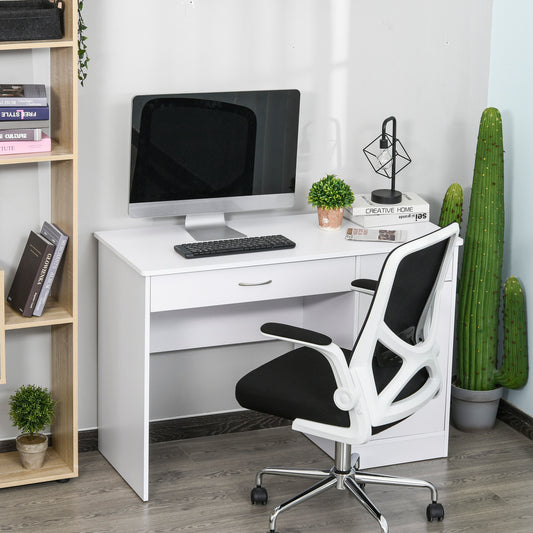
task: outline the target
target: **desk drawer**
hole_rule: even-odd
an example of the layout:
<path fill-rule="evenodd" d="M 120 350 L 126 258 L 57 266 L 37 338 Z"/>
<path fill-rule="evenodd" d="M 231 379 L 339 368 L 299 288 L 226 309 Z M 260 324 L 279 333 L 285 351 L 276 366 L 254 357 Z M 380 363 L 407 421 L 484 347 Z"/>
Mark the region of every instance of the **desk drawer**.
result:
<path fill-rule="evenodd" d="M 355 275 L 355 258 L 337 258 L 332 259 L 270 265 L 160 276 L 151 277 L 151 311 L 154 312 L 221 305 L 244 302 L 268 300 L 349 291 L 351 282 Z"/>

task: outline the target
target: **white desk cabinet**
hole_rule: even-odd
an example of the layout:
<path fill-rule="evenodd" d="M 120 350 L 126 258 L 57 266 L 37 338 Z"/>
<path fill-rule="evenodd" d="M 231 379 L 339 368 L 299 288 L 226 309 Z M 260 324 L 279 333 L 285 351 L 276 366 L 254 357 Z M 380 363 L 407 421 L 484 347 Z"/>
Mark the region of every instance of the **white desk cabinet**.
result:
<path fill-rule="evenodd" d="M 317 227 L 316 215 L 290 215 L 279 217 L 258 217 L 234 220 L 230 225 L 245 234 L 256 235 L 282 233 L 296 242 L 295 249 L 187 260 L 175 253 L 172 245 L 192 240 L 180 225 L 158 226 L 95 233 L 99 243 L 99 281 L 98 400 L 99 450 L 144 501 L 148 500 L 148 461 L 150 353 L 262 341 L 270 342 L 259 333 L 259 326 L 266 321 L 286 322 L 320 331 L 334 338 L 338 344 L 348 347 L 353 345 L 370 301 L 369 297 L 350 291 L 350 281 L 362 277 L 377 277 L 384 259 L 395 244 L 346 241 L 344 228 L 338 232 L 324 232 Z M 456 274 L 455 260 L 442 301 L 440 315 L 441 363 L 445 382 L 442 392 L 427 406 L 404 422 L 384 432 L 361 448 L 361 466 L 366 467 L 446 456 L 448 447 L 449 398 Z M 411 239 L 436 229 L 431 223 L 403 226 Z M 328 443 L 316 442 L 328 452 Z"/>

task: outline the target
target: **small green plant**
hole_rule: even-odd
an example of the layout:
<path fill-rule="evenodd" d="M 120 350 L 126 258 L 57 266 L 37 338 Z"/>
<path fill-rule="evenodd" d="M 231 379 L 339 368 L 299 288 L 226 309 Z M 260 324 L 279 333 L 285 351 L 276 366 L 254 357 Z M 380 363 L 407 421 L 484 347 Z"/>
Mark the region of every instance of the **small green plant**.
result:
<path fill-rule="evenodd" d="M 85 79 L 87 78 L 88 66 L 89 58 L 87 50 L 87 38 L 84 33 L 87 28 L 84 22 L 82 14 L 83 4 L 83 0 L 79 0 L 78 3 L 78 78 L 82 86 L 84 86 Z"/>
<path fill-rule="evenodd" d="M 9 414 L 14 426 L 24 433 L 29 433 L 32 439 L 36 433 L 41 431 L 53 421 L 54 414 L 56 403 L 47 389 L 34 385 L 20 386 L 9 399 L 10 410 Z"/>
<path fill-rule="evenodd" d="M 354 200 L 354 195 L 349 185 L 332 173 L 328 175 L 312 185 L 308 197 L 308 202 L 314 206 L 326 209 L 340 209 L 350 207 Z"/>

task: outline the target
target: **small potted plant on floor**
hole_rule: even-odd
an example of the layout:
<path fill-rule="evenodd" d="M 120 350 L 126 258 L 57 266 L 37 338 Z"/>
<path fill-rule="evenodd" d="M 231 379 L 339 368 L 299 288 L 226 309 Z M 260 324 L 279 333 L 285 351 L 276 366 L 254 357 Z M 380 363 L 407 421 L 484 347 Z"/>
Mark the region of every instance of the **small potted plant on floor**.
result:
<path fill-rule="evenodd" d="M 48 445 L 48 437 L 40 432 L 52 422 L 56 404 L 47 389 L 33 385 L 19 387 L 9 400 L 10 409 L 9 414 L 14 426 L 23 432 L 16 440 L 16 444 L 23 467 L 32 470 L 42 468 Z"/>
<path fill-rule="evenodd" d="M 308 198 L 308 202 L 317 208 L 318 212 L 319 225 L 322 229 L 329 230 L 338 230 L 341 226 L 345 208 L 351 206 L 354 200 L 354 195 L 350 187 L 345 181 L 333 174 L 330 174 L 313 184 L 309 192 Z"/>

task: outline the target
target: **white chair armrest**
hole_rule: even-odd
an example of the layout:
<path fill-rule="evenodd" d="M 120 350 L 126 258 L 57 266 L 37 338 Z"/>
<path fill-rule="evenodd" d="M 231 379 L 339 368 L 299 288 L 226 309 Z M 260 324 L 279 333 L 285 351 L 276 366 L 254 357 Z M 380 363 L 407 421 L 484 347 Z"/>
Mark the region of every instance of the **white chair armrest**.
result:
<path fill-rule="evenodd" d="M 261 332 L 266 336 L 295 343 L 309 347 L 324 355 L 331 367 L 337 386 L 337 390 L 334 394 L 334 401 L 338 408 L 347 412 L 356 405 L 360 397 L 360 390 L 355 385 L 344 354 L 341 348 L 333 342 L 328 336 L 306 329 L 279 323 L 266 323 L 261 328 Z"/>

